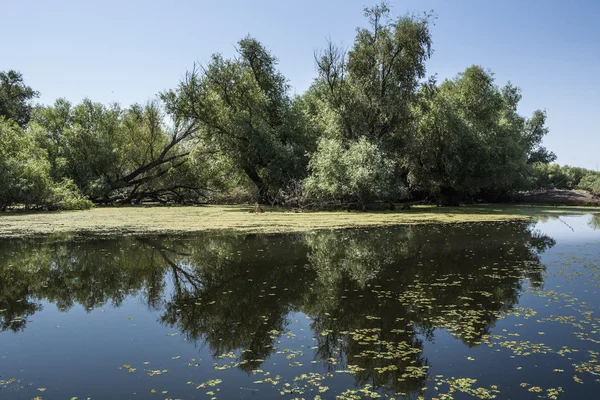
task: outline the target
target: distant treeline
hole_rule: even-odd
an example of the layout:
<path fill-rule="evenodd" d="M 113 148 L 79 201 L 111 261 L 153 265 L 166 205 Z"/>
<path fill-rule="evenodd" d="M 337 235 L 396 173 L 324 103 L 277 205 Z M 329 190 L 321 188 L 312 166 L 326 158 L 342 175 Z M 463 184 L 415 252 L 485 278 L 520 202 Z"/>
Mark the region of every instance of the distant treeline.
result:
<path fill-rule="evenodd" d="M 454 78 L 440 83 L 426 75 L 425 65 L 432 53 L 431 14 L 393 17 L 386 3 L 365 10 L 366 28 L 358 28 L 354 42 L 347 50 L 330 43 L 314 55 L 318 73 L 309 89 L 299 97 L 291 94 L 288 80 L 277 70 L 277 59 L 257 40 L 249 36 L 239 41 L 236 56 L 229 59 L 215 53 L 206 64 L 194 66 L 176 88 L 158 94 L 155 101 L 123 108 L 117 104 L 105 105 L 86 100 L 76 106 L 61 98 L 50 106 L 32 105 L 38 93 L 26 85 L 21 74 L 15 71 L 0 72 L 0 210 L 15 205 L 56 209 L 85 208 L 94 203 L 133 203 L 145 201 L 189 203 L 254 201 L 291 206 L 356 204 L 359 208 L 378 201 L 393 202 L 412 198 L 447 204 L 480 199 L 492 202 L 507 197 L 514 191 L 547 185 L 553 178 L 543 176 L 556 156 L 541 145 L 547 132 L 545 111 L 537 110 L 529 118 L 516 112 L 522 91 L 509 83 L 501 87 L 496 84 L 492 73 L 479 66 L 471 66 Z M 592 180 L 579 175 L 576 186 Z"/>
<path fill-rule="evenodd" d="M 531 178 L 532 188 L 537 189 L 568 189 L 566 190 L 579 189 L 586 190 L 596 195 L 600 195 L 600 172 L 578 167 L 574 167 L 567 165 L 561 166 L 557 164 L 536 164 L 533 169 Z"/>

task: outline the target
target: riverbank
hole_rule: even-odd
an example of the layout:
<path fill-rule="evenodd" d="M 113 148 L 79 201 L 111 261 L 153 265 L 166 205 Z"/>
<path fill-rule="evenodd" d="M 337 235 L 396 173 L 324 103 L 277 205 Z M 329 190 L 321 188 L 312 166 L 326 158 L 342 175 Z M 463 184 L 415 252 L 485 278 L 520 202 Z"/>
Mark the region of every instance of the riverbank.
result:
<path fill-rule="evenodd" d="M 562 206 L 589 206 L 600 207 L 600 197 L 593 195 L 587 191 L 583 190 L 543 190 L 539 191 L 524 192 L 517 198 L 520 202 L 549 205 Z"/>
<path fill-rule="evenodd" d="M 235 231 L 253 233 L 303 232 L 313 230 L 370 227 L 409 224 L 439 223 L 492 222 L 554 216 L 600 212 L 600 208 L 584 207 L 562 207 L 519 205 L 498 205 L 494 204 L 463 207 L 418 206 L 408 210 L 366 212 L 327 211 L 311 212 L 295 212 L 285 209 L 265 207 L 263 213 L 251 213 L 252 206 L 147 207 L 101 207 L 84 211 L 21 213 L 0 214 L 0 237 L 17 237 L 38 236 L 57 233 L 73 233 L 91 235 L 111 235 L 178 234 L 208 231 Z"/>

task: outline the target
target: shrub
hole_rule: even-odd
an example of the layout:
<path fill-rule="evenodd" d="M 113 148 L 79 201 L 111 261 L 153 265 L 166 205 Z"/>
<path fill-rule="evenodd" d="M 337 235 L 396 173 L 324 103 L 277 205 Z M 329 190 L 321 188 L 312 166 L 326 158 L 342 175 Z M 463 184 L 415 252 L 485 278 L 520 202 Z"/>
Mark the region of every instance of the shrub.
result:
<path fill-rule="evenodd" d="M 534 189 L 565 189 L 569 190 L 577 188 L 584 177 L 588 175 L 594 175 L 593 171 L 578 167 L 574 167 L 567 165 L 536 163 L 532 166 L 530 178 L 531 186 Z"/>
<path fill-rule="evenodd" d="M 55 184 L 48 201 L 50 208 L 58 210 L 82 210 L 91 209 L 94 205 L 92 201 L 82 194 L 75 183 L 69 179 L 64 179 L 60 182 Z"/>
<path fill-rule="evenodd" d="M 595 195 L 600 195 L 600 173 L 590 173 L 583 177 L 579 183 L 578 188 L 581 189 L 586 190 Z"/>
<path fill-rule="evenodd" d="M 395 185 L 395 163 L 385 155 L 377 145 L 362 137 L 346 146 L 338 139 L 321 139 L 316 152 L 312 156 L 309 163 L 310 175 L 305 179 L 304 184 L 308 194 L 322 200 L 332 200 L 355 201 L 363 205 L 378 199 L 389 199 L 393 197 L 406 195 L 406 188 L 400 184 Z"/>
<path fill-rule="evenodd" d="M 33 205 L 42 205 L 51 191 L 52 183 L 50 175 L 50 166 L 44 150 L 38 148 L 31 137 L 25 132 L 13 121 L 0 119 L 0 210 L 16 204 L 21 204 L 28 208 Z"/>

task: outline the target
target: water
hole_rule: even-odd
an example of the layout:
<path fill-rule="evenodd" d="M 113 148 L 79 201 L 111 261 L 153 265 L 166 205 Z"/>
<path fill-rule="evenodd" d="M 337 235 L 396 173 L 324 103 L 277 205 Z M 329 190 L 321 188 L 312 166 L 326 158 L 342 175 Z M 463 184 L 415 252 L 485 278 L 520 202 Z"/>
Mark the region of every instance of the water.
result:
<path fill-rule="evenodd" d="M 0 241 L 0 399 L 282 399 L 434 398 L 569 399 L 595 398 L 599 388 L 600 317 L 598 313 L 600 276 L 600 234 L 597 215 L 531 222 L 421 226 L 284 235 L 207 234 L 181 237 L 107 238 L 62 237 Z"/>

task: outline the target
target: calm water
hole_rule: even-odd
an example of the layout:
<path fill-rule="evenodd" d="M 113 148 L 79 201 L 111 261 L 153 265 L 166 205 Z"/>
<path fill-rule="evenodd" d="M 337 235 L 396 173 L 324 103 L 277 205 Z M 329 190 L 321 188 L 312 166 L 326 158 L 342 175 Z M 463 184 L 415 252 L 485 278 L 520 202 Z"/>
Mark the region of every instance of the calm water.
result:
<path fill-rule="evenodd" d="M 527 223 L 474 224 L 337 231 L 297 235 L 203 235 L 172 237 L 93 239 L 61 237 L 47 239 L 0 241 L 0 399 L 281 399 L 437 398 L 570 399 L 596 398 L 600 390 L 600 314 L 600 229 L 600 217 L 588 215 Z"/>

